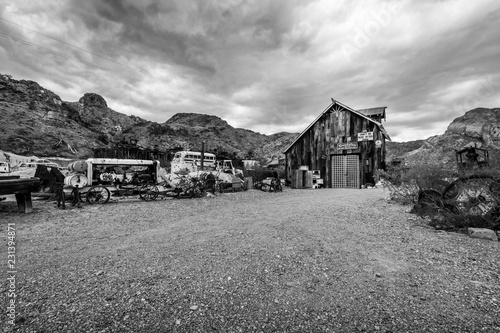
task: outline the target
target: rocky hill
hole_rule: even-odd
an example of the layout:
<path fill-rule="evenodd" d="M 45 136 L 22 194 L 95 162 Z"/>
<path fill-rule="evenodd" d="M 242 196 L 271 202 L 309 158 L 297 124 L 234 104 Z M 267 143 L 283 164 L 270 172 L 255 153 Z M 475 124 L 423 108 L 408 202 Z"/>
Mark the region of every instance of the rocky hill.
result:
<path fill-rule="evenodd" d="M 163 150 L 178 148 L 200 149 L 203 141 L 207 151 L 223 151 L 242 158 L 248 157 L 270 159 L 274 156 L 279 156 L 284 148 L 296 137 L 297 133 L 280 133 L 272 135 L 265 135 L 244 129 L 234 128 L 225 121 L 215 116 L 191 113 L 178 113 L 162 124 L 145 120 L 135 116 L 128 116 L 111 109 L 101 95 L 86 92 L 77 102 L 63 102 L 59 96 L 32 81 L 12 79 L 9 75 L 0 75 L 0 112 L 2 125 L 0 129 L 0 150 L 10 151 L 14 154 L 74 158 L 86 158 L 91 156 L 95 148 L 110 148 L 125 142 L 136 141 L 139 148 L 156 148 Z"/>
<path fill-rule="evenodd" d="M 425 160 L 431 163 L 433 157 L 440 163 L 450 165 L 456 164 L 455 151 L 468 146 L 474 146 L 481 148 L 488 149 L 492 165 L 500 162 L 500 108 L 477 108 L 467 112 L 462 116 L 455 119 L 448 127 L 444 134 L 431 137 L 425 140 L 421 140 L 402 143 L 388 143 L 388 155 L 389 159 L 393 160 L 397 158 L 403 159 L 409 164 L 413 164 Z"/>
<path fill-rule="evenodd" d="M 178 113 L 164 123 L 156 123 L 134 116 L 127 116 L 108 107 L 104 98 L 98 94 L 86 93 L 76 102 L 63 101 L 59 96 L 32 81 L 12 79 L 9 75 L 0 75 L 0 150 L 26 156 L 53 157 L 64 157 L 75 159 L 91 157 L 95 148 L 111 148 L 124 143 L 136 142 L 139 148 L 157 148 L 164 151 L 178 148 L 200 150 L 203 142 L 207 151 L 223 151 L 240 158 L 273 159 L 283 156 L 282 152 L 295 138 L 299 133 L 281 133 L 266 135 L 239 128 L 234 128 L 225 121 L 215 116 L 192 113 Z M 470 145 L 492 149 L 491 156 L 495 159 L 500 148 L 500 109 L 477 108 L 454 120 L 443 135 L 434 136 L 428 139 L 402 143 L 387 142 L 387 160 L 404 159 L 410 164 L 432 155 L 439 156 L 439 161 L 447 163 L 455 163 L 455 150 Z"/>
<path fill-rule="evenodd" d="M 386 160 L 391 161 L 400 158 L 406 154 L 419 148 L 423 145 L 425 140 L 417 140 L 413 141 L 404 142 L 386 141 L 386 147 L 387 151 Z"/>
<path fill-rule="evenodd" d="M 161 149 L 168 149 L 174 147 L 183 147 L 195 150 L 200 149 L 203 141 L 207 151 L 225 151 L 243 158 L 264 158 L 269 159 L 274 155 L 280 155 L 284 147 L 294 139 L 297 134 L 283 133 L 275 134 L 270 136 L 239 128 L 234 128 L 225 121 L 215 116 L 202 114 L 188 113 L 178 113 L 164 123 L 160 124 L 152 122 L 134 124 L 122 133 L 125 141 L 136 139 L 141 146 L 157 146 Z"/>

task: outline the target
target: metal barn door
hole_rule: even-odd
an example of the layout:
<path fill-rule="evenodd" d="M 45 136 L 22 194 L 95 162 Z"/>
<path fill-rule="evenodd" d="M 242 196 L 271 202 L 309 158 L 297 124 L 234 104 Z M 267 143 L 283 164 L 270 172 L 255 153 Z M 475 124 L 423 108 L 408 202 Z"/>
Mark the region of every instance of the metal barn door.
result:
<path fill-rule="evenodd" d="M 360 186 L 359 158 L 358 155 L 332 155 L 332 188 L 359 188 Z"/>

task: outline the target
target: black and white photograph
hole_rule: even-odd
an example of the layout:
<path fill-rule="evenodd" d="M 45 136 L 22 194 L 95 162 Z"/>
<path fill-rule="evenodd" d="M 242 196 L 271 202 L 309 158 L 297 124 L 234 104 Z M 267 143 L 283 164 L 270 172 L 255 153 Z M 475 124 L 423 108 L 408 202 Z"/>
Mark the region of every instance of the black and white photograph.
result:
<path fill-rule="evenodd" d="M 91 0 L 0 0 L 0 234 L 2 239 L 1 332 L 44 333 L 180 332 L 257 333 L 500 333 L 500 2 L 490 0 Z"/>

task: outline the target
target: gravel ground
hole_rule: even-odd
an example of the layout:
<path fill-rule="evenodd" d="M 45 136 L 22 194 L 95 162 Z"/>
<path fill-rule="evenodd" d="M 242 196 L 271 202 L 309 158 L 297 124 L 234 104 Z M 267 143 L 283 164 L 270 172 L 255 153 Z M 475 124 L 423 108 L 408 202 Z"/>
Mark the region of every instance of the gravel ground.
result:
<path fill-rule="evenodd" d="M 8 223 L 16 223 L 16 301 L 17 325 L 7 325 L 5 331 L 32 332 L 500 332 L 500 243 L 470 238 L 462 234 L 434 231 L 418 218 L 406 212 L 410 208 L 386 202 L 387 192 L 382 188 L 359 190 L 338 189 L 300 190 L 285 188 L 284 193 L 267 193 L 255 190 L 222 194 L 212 198 L 167 200 L 143 202 L 138 199 L 114 199 L 106 205 L 84 205 L 80 208 L 57 209 L 54 202 L 35 200 L 33 214 L 17 214 L 14 201 L 0 202 L 0 221 L 4 235 Z M 8 286 L 4 282 L 2 294 L 6 305 Z"/>

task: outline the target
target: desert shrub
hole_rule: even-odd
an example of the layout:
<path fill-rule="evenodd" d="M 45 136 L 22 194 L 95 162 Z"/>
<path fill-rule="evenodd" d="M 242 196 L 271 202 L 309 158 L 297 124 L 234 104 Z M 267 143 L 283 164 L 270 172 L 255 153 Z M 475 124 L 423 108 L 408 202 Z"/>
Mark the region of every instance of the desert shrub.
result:
<path fill-rule="evenodd" d="M 411 204 L 415 203 L 415 199 L 418 194 L 418 187 L 416 182 L 408 176 L 409 169 L 403 165 L 400 164 L 387 167 L 386 170 L 378 170 L 376 173 L 376 178 L 381 180 L 382 185 L 389 190 L 389 198 L 392 200 L 401 204 Z"/>
<path fill-rule="evenodd" d="M 383 185 L 389 190 L 390 198 L 395 201 L 404 204 L 413 204 L 417 202 L 419 194 L 421 195 L 423 190 L 429 195 L 429 203 L 442 192 L 447 184 L 447 182 L 451 182 L 456 175 L 456 171 L 447 164 L 440 162 L 444 159 L 436 152 L 430 152 L 424 155 L 420 155 L 418 158 L 412 157 L 409 162 L 401 161 L 400 163 L 389 165 L 385 171 L 379 171 L 377 176 L 383 181 Z"/>
<path fill-rule="evenodd" d="M 149 134 L 155 136 L 159 136 L 168 134 L 172 134 L 173 131 L 172 130 L 168 125 L 163 125 L 154 123 L 150 125 L 150 126 L 148 129 Z"/>

